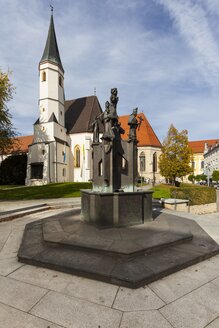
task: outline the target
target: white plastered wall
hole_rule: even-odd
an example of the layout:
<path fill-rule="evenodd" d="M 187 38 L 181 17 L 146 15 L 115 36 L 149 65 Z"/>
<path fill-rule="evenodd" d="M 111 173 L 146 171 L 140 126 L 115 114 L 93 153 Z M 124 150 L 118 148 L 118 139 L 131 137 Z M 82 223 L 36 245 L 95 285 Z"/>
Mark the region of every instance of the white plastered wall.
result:
<path fill-rule="evenodd" d="M 39 102 L 40 118 L 40 122 L 47 122 L 49 119 L 52 113 L 54 113 L 59 123 L 64 127 L 64 77 L 63 73 L 57 65 L 49 63 L 44 63 L 40 65 L 39 88 Z M 42 76 L 45 71 L 46 76 L 46 80 L 44 82 Z M 60 76 L 62 80 L 62 84 L 60 87 L 59 80 Z"/>
<path fill-rule="evenodd" d="M 75 134 L 70 134 L 71 144 L 72 159 L 73 163 L 73 172 L 74 170 L 73 180 L 76 182 L 86 182 L 90 180 L 91 179 L 92 169 L 92 149 L 91 147 L 93 135 L 92 133 L 79 133 Z M 79 146 L 80 150 L 80 167 L 74 167 L 74 151 L 76 146 Z M 70 172 L 72 169 L 72 167 L 70 167 Z"/>
<path fill-rule="evenodd" d="M 155 176 L 156 182 L 162 181 L 163 179 L 159 172 L 159 167 L 158 165 L 159 161 L 159 157 L 161 154 L 161 149 L 156 147 L 149 146 L 146 146 L 142 147 L 138 147 L 138 176 L 141 176 L 145 178 L 146 179 L 150 179 L 151 182 L 154 178 L 153 165 L 153 154 L 156 153 L 157 155 L 157 171 L 155 172 Z M 145 171 L 140 172 L 140 154 L 143 152 L 145 155 Z"/>

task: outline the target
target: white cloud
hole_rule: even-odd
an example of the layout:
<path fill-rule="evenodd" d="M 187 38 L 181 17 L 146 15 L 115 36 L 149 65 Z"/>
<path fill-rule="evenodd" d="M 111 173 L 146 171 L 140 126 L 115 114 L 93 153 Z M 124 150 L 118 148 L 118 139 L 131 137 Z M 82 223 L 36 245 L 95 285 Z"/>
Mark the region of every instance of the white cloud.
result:
<path fill-rule="evenodd" d="M 111 87 L 118 87 L 119 97 L 118 114 L 128 114 L 136 106 L 145 113 L 158 136 L 162 141 L 171 122 L 179 129 L 187 128 L 193 139 L 219 136 L 215 123 L 211 124 L 212 118 L 217 116 L 218 100 L 217 93 L 212 93 L 212 87 L 219 88 L 218 44 L 215 32 L 212 28 L 216 21 L 212 19 L 210 12 L 214 9 L 214 15 L 218 17 L 213 0 L 197 0 L 196 3 L 186 0 L 155 0 L 150 2 L 137 0 L 105 0 L 101 1 L 97 0 L 53 0 L 56 32 L 60 53 L 65 72 L 65 90 L 67 100 L 93 94 L 95 86 L 100 101 L 103 106 L 109 95 Z M 9 104 L 13 115 L 15 125 L 22 134 L 31 133 L 33 124 L 38 117 L 38 64 L 42 55 L 46 40 L 50 16 L 49 5 L 42 0 L 0 0 L 1 11 L 0 30 L 0 62 L 3 69 L 10 67 L 13 71 L 13 82 L 17 89 L 14 101 Z M 200 129 L 199 118 L 204 124 L 204 128 Z"/>
<path fill-rule="evenodd" d="M 195 57 L 198 62 L 200 68 L 206 80 L 213 88 L 218 84 L 219 72 L 219 50 L 218 45 L 210 28 L 208 20 L 206 13 L 201 5 L 201 1 L 195 2 L 191 0 L 179 0 L 175 1 L 169 0 L 158 0 L 158 2 L 164 6 L 168 10 L 170 14 L 173 19 L 176 26 L 190 48 L 193 49 Z M 213 2 L 210 3 L 213 5 Z"/>

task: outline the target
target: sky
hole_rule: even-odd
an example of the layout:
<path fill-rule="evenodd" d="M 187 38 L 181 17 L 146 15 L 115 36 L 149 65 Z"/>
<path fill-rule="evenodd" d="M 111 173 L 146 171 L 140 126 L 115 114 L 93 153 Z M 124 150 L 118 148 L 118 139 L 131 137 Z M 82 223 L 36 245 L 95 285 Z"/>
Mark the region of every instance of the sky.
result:
<path fill-rule="evenodd" d="M 60 54 L 65 73 L 65 92 L 66 100 L 93 95 L 95 90 L 103 110 L 105 101 L 110 98 L 110 88 L 117 87 L 119 98 L 117 109 L 118 115 L 129 115 L 134 107 L 138 107 L 140 112 L 144 113 L 161 142 L 167 134 L 168 129 L 171 123 L 179 130 L 188 129 L 189 140 L 219 139 L 219 119 L 218 115 L 219 97 L 219 0 L 52 0 L 0 0 L 1 15 L 0 24 L 0 68 L 4 71 L 11 70 L 11 80 L 16 89 L 13 100 L 8 103 L 14 126 L 20 135 L 33 135 L 33 125 L 38 117 L 39 80 L 38 67 L 45 46 L 51 14 L 49 4 L 53 5 L 56 35 Z"/>

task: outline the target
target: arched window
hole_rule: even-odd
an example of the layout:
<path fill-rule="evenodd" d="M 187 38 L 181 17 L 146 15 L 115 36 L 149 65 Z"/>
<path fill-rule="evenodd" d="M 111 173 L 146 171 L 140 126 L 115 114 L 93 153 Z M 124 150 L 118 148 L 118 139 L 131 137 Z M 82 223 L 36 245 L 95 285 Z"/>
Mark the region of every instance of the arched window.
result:
<path fill-rule="evenodd" d="M 76 145 L 74 149 L 74 166 L 76 167 L 80 167 L 80 149 L 79 145 Z"/>
<path fill-rule="evenodd" d="M 146 164 L 145 153 L 142 151 L 140 154 L 139 158 L 140 162 L 140 172 L 144 172 L 146 167 Z"/>
<path fill-rule="evenodd" d="M 44 70 L 42 73 L 42 81 L 46 81 L 46 72 Z"/>
<path fill-rule="evenodd" d="M 103 174 L 103 166 L 102 159 L 98 164 L 98 172 L 99 176 L 102 176 Z"/>
<path fill-rule="evenodd" d="M 156 151 L 153 155 L 153 172 L 157 172 L 157 156 Z"/>

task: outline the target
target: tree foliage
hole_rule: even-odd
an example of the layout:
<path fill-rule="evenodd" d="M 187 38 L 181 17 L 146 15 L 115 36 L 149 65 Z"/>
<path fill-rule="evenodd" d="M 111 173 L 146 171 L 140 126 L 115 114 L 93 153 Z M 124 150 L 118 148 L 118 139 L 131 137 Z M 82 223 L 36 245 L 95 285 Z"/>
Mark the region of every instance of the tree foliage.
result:
<path fill-rule="evenodd" d="M 188 177 L 188 179 L 190 182 L 194 183 L 195 178 L 194 174 L 190 174 Z"/>
<path fill-rule="evenodd" d="M 188 145 L 188 134 L 187 130 L 182 130 L 180 133 L 172 124 L 168 131 L 167 137 L 164 140 L 162 149 L 162 153 L 159 159 L 159 166 L 160 172 L 162 176 L 175 182 L 177 177 L 181 178 L 193 172 L 193 170 L 190 165 L 192 158 L 192 153 Z"/>
<path fill-rule="evenodd" d="M 207 176 L 204 174 L 200 174 L 195 176 L 195 180 L 199 182 L 200 181 L 206 181 L 207 180 Z"/>
<path fill-rule="evenodd" d="M 11 121 L 12 117 L 7 107 L 7 102 L 13 98 L 14 87 L 13 86 L 10 81 L 9 77 L 9 73 L 5 73 L 0 70 L 0 155 L 7 154 L 13 146 L 15 142 L 14 138 L 16 134 Z"/>
<path fill-rule="evenodd" d="M 212 174 L 212 179 L 213 181 L 217 181 L 218 183 L 219 179 L 219 171 L 218 170 L 214 170 Z"/>
<path fill-rule="evenodd" d="M 27 155 L 25 154 L 21 154 L 19 155 L 15 155 L 9 156 L 3 161 L 2 162 L 0 168 L 0 184 L 3 185 L 7 184 L 24 185 L 25 183 L 26 174 L 27 160 Z"/>

